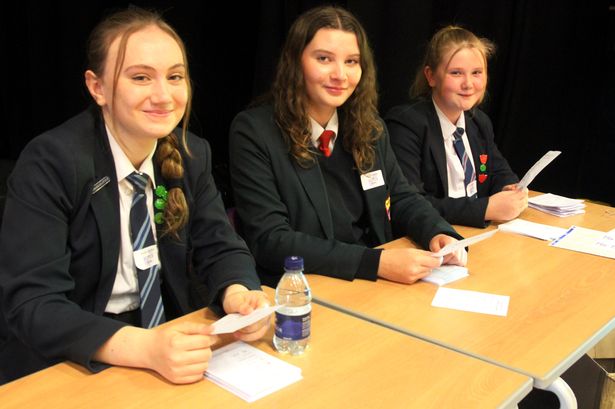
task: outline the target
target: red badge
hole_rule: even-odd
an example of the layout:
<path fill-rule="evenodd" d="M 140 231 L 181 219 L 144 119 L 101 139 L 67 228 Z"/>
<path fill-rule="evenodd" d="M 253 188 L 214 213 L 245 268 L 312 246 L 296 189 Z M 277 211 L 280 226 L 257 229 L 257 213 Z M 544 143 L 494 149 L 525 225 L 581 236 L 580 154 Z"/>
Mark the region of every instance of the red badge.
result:
<path fill-rule="evenodd" d="M 484 183 L 488 176 L 487 174 L 479 174 L 478 177 L 479 183 Z"/>
<path fill-rule="evenodd" d="M 479 157 L 481 164 L 486 164 L 486 163 L 488 159 L 488 155 L 486 154 L 482 154 L 480 155 L 479 156 Z"/>

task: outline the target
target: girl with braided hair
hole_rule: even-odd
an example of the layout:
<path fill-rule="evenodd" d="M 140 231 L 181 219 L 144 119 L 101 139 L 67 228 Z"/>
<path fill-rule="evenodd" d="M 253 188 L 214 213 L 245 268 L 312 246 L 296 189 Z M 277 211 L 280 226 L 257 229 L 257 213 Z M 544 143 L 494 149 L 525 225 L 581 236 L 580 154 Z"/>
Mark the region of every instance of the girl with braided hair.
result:
<path fill-rule="evenodd" d="M 211 308 L 218 313 L 247 313 L 268 303 L 259 283 L 251 254 L 230 225 L 211 174 L 211 154 L 208 144 L 187 131 L 191 100 L 190 80 L 185 48 L 179 36 L 158 14 L 134 7 L 108 16 L 92 32 L 88 48 L 89 68 L 85 73 L 85 83 L 96 105 L 36 138 L 24 150 L 10 179 L 0 239 L 0 384 L 64 360 L 71 360 L 96 373 L 110 364 L 153 369 L 175 384 L 202 380 L 215 340 L 208 325 L 192 322 L 157 325 L 203 306 L 192 295 L 189 271 L 206 285 Z M 236 337 L 249 342 L 263 336 L 269 324 L 266 319 L 236 332 Z"/>

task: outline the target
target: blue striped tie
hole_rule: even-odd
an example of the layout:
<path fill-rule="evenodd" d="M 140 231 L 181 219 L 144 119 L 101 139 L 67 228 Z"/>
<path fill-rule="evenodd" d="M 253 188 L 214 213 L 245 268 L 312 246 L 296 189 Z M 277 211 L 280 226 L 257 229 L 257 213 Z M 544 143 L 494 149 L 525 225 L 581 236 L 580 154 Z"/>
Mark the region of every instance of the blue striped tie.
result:
<path fill-rule="evenodd" d="M 461 162 L 462 166 L 464 170 L 464 183 L 466 190 L 466 196 L 467 194 L 467 188 L 469 184 L 476 180 L 476 175 L 474 169 L 473 164 L 468 155 L 465 149 L 464 143 L 462 137 L 464 132 L 464 128 L 457 127 L 453 134 L 454 138 L 453 144 L 456 152 Z M 475 198 L 478 196 L 474 194 L 469 198 Z"/>
<path fill-rule="evenodd" d="M 133 172 L 126 178 L 134 186 L 134 191 L 130 214 L 130 228 L 133 247 L 133 252 L 156 244 L 151 226 L 151 221 L 147 206 L 147 198 L 145 189 L 149 181 L 148 175 Z M 159 272 L 160 268 L 160 264 L 156 264 L 144 270 L 140 270 L 135 264 L 140 292 L 141 324 L 142 328 L 152 328 L 165 321 L 164 312 L 164 307 L 162 302 Z"/>

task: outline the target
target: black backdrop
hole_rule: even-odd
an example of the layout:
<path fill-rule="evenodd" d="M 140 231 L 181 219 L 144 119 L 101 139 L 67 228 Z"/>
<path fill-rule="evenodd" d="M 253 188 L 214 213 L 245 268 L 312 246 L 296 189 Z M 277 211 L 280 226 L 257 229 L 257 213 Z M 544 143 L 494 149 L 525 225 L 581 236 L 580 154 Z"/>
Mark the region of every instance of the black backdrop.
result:
<path fill-rule="evenodd" d="M 363 22 L 375 53 L 379 74 L 381 112 L 407 100 L 408 89 L 426 42 L 433 32 L 445 24 L 456 23 L 494 41 L 498 47 L 489 67 L 489 95 L 483 107 L 493 121 L 499 147 L 520 177 L 547 149 L 560 149 L 564 153 L 533 182 L 532 189 L 615 203 L 615 12 L 609 1 L 455 0 L 423 0 L 389 1 L 349 0 L 334 2 L 348 8 Z M 243 2 L 204 2 L 195 6 L 186 1 L 133 1 L 132 4 L 163 10 L 168 21 L 176 28 L 187 44 L 195 92 L 191 129 L 211 142 L 215 161 L 215 176 L 228 204 L 227 135 L 230 121 L 251 99 L 267 90 L 286 31 L 295 17 L 309 8 L 327 2 L 300 0 L 254 0 Z M 127 6 L 125 1 L 89 1 L 76 5 L 66 2 L 38 2 L 23 0 L 0 7 L 0 46 L 4 76 L 0 88 L 3 131 L 0 135 L 0 159 L 15 159 L 28 141 L 41 132 L 62 122 L 82 110 L 90 101 L 83 84 L 84 48 L 87 35 L 96 22 L 110 9 Z"/>

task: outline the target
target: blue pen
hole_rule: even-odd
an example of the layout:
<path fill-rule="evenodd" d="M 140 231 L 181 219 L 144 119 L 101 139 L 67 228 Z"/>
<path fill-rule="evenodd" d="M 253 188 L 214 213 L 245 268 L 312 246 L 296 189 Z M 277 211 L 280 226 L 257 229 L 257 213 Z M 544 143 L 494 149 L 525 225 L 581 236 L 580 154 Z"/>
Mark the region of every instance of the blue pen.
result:
<path fill-rule="evenodd" d="M 552 241 L 549 245 L 553 246 L 554 245 L 572 232 L 572 231 L 577 227 L 573 225 L 561 236 L 558 238 Z"/>

